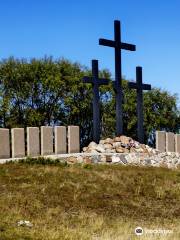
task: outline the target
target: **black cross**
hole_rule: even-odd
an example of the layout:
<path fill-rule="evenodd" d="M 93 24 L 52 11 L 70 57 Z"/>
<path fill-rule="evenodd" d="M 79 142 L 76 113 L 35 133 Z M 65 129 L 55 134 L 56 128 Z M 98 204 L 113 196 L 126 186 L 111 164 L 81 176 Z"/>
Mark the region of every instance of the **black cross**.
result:
<path fill-rule="evenodd" d="M 116 94 L 116 131 L 117 135 L 119 135 L 123 133 L 123 118 L 122 103 L 123 99 L 122 88 L 122 79 L 121 60 L 121 49 L 130 50 L 130 51 L 134 51 L 136 50 L 136 46 L 134 45 L 121 42 L 121 30 L 120 21 L 116 21 L 118 20 L 114 21 L 114 41 L 105 39 L 99 39 L 99 44 L 105 46 L 107 46 L 115 48 L 115 84 L 114 86 Z"/>
<path fill-rule="evenodd" d="M 140 143 L 144 143 L 144 136 L 143 119 L 143 90 L 151 90 L 151 85 L 147 84 L 143 84 L 142 81 L 142 67 L 136 67 L 136 83 L 132 82 L 129 82 L 129 88 L 133 89 L 137 89 L 137 115 L 138 121 L 137 126 L 138 140 Z"/>
<path fill-rule="evenodd" d="M 87 77 L 86 75 L 83 79 L 83 82 L 86 83 L 91 83 L 93 86 L 93 140 L 97 143 L 99 143 L 100 137 L 100 113 L 99 96 L 99 85 L 107 85 L 109 82 L 110 81 L 106 79 L 102 79 L 98 78 L 98 71 L 99 73 L 98 66 L 98 60 L 92 60 L 92 77 Z"/>

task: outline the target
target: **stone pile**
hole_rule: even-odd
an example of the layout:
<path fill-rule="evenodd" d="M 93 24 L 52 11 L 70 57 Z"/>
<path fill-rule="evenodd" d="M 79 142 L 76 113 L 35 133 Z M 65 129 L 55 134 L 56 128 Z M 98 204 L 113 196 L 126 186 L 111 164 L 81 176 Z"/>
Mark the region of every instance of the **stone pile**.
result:
<path fill-rule="evenodd" d="M 101 163 L 118 164 L 129 165 L 150 166 L 159 167 L 176 168 L 180 168 L 180 154 L 172 152 L 161 152 L 155 149 L 150 147 L 147 145 L 141 144 L 129 137 L 124 136 L 120 136 L 112 139 L 108 138 L 104 140 L 100 140 L 99 144 L 94 143 L 96 142 L 91 142 L 88 146 L 83 148 L 83 153 L 80 155 L 70 159 L 66 162 L 89 163 Z"/>
<path fill-rule="evenodd" d="M 154 154 L 144 153 L 137 153 L 133 152 L 135 153 L 86 153 L 72 154 L 72 155 L 65 158 L 63 157 L 57 158 L 63 161 L 65 160 L 68 164 L 80 163 L 91 164 L 115 164 L 128 165 L 156 167 L 176 168 L 180 169 L 180 154 L 176 153 L 167 152 Z"/>
<path fill-rule="evenodd" d="M 141 144 L 138 142 L 129 137 L 124 136 L 120 136 L 112 139 L 111 138 L 107 138 L 104 140 L 100 140 L 99 144 L 94 143 L 96 142 L 91 142 L 88 146 L 83 148 L 83 152 L 86 153 L 98 154 L 99 153 L 145 153 L 149 155 L 150 156 L 158 153 L 158 151 L 152 148 L 147 145 Z"/>

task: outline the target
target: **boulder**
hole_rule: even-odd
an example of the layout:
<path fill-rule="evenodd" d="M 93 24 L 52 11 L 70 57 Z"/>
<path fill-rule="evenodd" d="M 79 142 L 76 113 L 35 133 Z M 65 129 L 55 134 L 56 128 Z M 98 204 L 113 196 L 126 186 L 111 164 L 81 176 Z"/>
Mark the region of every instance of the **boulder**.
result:
<path fill-rule="evenodd" d="M 94 148 L 95 149 L 97 145 L 96 143 L 92 141 L 88 146 L 90 148 Z"/>
<path fill-rule="evenodd" d="M 116 148 L 121 147 L 121 142 L 114 142 L 113 144 L 113 148 Z"/>
<path fill-rule="evenodd" d="M 83 147 L 83 152 L 87 152 L 88 151 L 88 147 Z"/>
<path fill-rule="evenodd" d="M 106 138 L 104 141 L 105 144 L 112 144 L 113 143 L 113 139 L 109 138 Z"/>
<path fill-rule="evenodd" d="M 105 148 L 104 148 L 103 144 L 98 144 L 95 149 L 97 151 L 101 153 L 104 153 L 105 152 Z"/>
<path fill-rule="evenodd" d="M 112 149 L 113 147 L 113 145 L 109 143 L 105 143 L 107 144 L 104 144 L 104 148 L 107 149 Z"/>
<path fill-rule="evenodd" d="M 132 139 L 128 137 L 122 135 L 121 137 L 120 135 L 120 141 L 124 144 L 126 145 L 129 144 Z"/>
<path fill-rule="evenodd" d="M 120 137 L 116 137 L 112 140 L 114 140 L 114 142 L 121 142 L 121 138 Z"/>
<path fill-rule="evenodd" d="M 124 153 L 125 148 L 119 147 L 117 147 L 116 150 L 117 153 Z"/>
<path fill-rule="evenodd" d="M 120 157 L 116 156 L 112 156 L 112 163 L 117 163 L 121 162 L 121 161 Z"/>

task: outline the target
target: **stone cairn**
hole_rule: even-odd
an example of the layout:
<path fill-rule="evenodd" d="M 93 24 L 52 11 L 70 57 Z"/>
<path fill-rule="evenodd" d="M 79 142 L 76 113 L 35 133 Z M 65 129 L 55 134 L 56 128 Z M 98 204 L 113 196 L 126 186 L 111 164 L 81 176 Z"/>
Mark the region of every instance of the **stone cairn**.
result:
<path fill-rule="evenodd" d="M 147 145 L 141 144 L 138 142 L 129 137 L 123 136 L 118 136 L 120 137 L 111 138 L 107 138 L 104 140 L 100 140 L 99 144 L 94 143 L 96 142 L 91 142 L 88 146 L 83 148 L 83 152 L 90 153 L 95 153 L 93 154 L 102 153 L 145 153 L 150 155 L 155 154 L 158 152 L 158 151 L 152 148 L 151 148 Z"/>
<path fill-rule="evenodd" d="M 161 152 L 144 144 L 141 144 L 129 137 L 123 136 L 113 138 L 107 138 L 104 140 L 100 140 L 98 144 L 91 142 L 88 146 L 83 148 L 83 153 L 75 158 L 69 158 L 68 162 L 100 163 L 118 164 L 127 165 L 151 166 L 159 167 L 180 168 L 180 154 L 178 153 L 165 152 Z"/>

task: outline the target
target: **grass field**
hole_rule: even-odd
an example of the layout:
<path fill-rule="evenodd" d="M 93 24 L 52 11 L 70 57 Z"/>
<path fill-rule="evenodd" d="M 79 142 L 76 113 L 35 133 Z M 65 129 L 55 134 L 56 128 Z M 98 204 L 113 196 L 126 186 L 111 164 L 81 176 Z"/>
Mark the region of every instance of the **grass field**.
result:
<path fill-rule="evenodd" d="M 99 240 L 120 239 L 124 240 L 143 239 L 167 239 L 169 240 L 180 239 L 180 170 L 171 170 L 160 168 L 148 168 L 113 165 L 73 165 L 59 164 L 55 165 L 45 164 L 10 163 L 8 164 L 0 165 L 0 240 L 32 240 L 43 239 L 48 240 L 52 239 L 75 240 L 85 239 Z M 171 230 L 172 232 L 165 235 L 161 234 L 144 233 L 142 236 L 135 236 L 134 229 L 138 226 L 142 227 L 146 232 L 146 229 L 160 229 Z M 21 220 L 28 220 L 34 225 L 31 227 L 16 225 Z"/>

